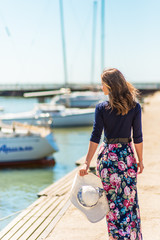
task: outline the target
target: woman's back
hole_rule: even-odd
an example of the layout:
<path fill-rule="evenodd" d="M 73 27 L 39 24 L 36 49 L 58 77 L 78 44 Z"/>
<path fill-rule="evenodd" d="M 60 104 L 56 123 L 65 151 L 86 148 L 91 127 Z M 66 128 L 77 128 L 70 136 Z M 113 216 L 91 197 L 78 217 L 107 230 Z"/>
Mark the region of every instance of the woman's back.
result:
<path fill-rule="evenodd" d="M 142 141 L 142 137 L 141 116 L 141 107 L 139 103 L 136 103 L 136 106 L 130 110 L 129 110 L 127 114 L 123 115 L 121 114 L 117 115 L 117 110 L 115 109 L 112 110 L 109 106 L 109 102 L 102 102 L 97 105 L 95 111 L 95 120 L 93 129 L 90 140 L 94 142 L 99 143 L 101 136 L 102 131 L 104 128 L 104 136 L 109 139 L 116 138 L 127 138 L 131 137 L 131 130 L 133 126 L 133 137 L 134 143 L 137 143 Z"/>

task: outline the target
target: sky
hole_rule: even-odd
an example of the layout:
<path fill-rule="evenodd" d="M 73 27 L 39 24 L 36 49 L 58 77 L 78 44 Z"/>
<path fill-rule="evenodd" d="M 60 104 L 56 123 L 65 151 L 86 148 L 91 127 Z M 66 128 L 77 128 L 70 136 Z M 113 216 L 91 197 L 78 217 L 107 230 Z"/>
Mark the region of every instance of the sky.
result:
<path fill-rule="evenodd" d="M 0 84 L 51 83 L 60 83 L 64 84 L 64 73 L 62 47 L 62 43 L 59 0 L 0 0 Z M 104 52 L 106 68 L 114 67 L 119 69 L 129 82 L 160 82 L 160 0 L 105 0 L 105 50 Z M 93 18 L 93 0 L 63 0 L 64 21 L 66 52 L 68 79 L 68 83 L 90 83 L 91 79 L 92 38 Z M 93 80 L 94 83 L 100 83 L 101 67 L 101 0 L 97 0 L 97 16 L 95 28 L 96 29 L 95 46 L 95 64 Z"/>

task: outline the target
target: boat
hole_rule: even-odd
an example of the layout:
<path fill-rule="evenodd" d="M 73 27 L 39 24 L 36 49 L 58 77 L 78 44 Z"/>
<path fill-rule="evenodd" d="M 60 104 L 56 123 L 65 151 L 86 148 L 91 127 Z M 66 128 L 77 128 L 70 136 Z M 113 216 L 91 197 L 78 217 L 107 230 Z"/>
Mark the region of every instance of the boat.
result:
<path fill-rule="evenodd" d="M 106 100 L 102 91 L 101 92 L 85 91 L 87 92 L 82 91 L 84 92 L 79 92 L 67 93 L 63 95 L 57 96 L 53 98 L 50 104 L 61 104 L 67 107 L 72 108 L 70 107 L 76 108 L 74 107 L 82 108 L 86 108 L 95 107 L 98 102 Z M 63 2 L 64 1 L 60 1 L 60 16 L 61 30 L 62 42 L 63 58 L 64 78 L 64 83 L 66 90 L 68 86 L 68 76 L 67 63 L 66 50 L 65 33 L 64 29 L 65 29 L 64 23 Z M 92 46 L 91 67 L 91 82 L 93 85 L 94 75 L 95 55 L 95 47 L 96 27 L 96 23 L 95 19 L 97 18 L 97 3 L 98 2 L 94 1 L 93 16 L 93 23 L 92 42 Z M 104 6 L 104 1 L 102 2 L 103 6 Z M 104 29 L 104 28 L 105 27 L 101 28 Z M 104 65 L 103 68 L 104 70 Z"/>
<path fill-rule="evenodd" d="M 88 92 L 86 93 L 78 93 L 64 94 L 63 96 L 57 97 L 57 100 L 54 99 L 52 103 L 47 104 L 40 104 L 35 107 L 32 112 L 27 112 L 12 114 L 13 113 L 7 114 L 0 114 L 0 120 L 6 123 L 10 123 L 14 121 L 26 122 L 30 124 L 39 125 L 47 125 L 51 127 L 62 127 L 85 126 L 89 126 L 93 125 L 95 109 L 93 107 L 104 97 L 102 92 L 98 93 Z M 61 27 L 62 39 L 63 57 L 64 75 L 65 89 L 67 89 L 68 85 L 67 62 L 65 44 L 64 24 L 63 9 L 63 1 L 59 1 L 60 5 Z M 26 94 L 26 96 L 34 97 L 38 95 L 41 96 L 48 95 L 46 91 L 45 93 L 36 93 Z M 69 107 L 68 109 L 63 105 L 56 106 L 58 100 L 60 104 L 66 102 Z M 58 95 L 62 93 L 62 91 L 58 91 Z M 85 107 L 84 109 L 80 109 L 79 107 Z M 91 71 L 93 74 L 93 65 Z M 51 92 L 54 93 L 56 92 Z"/>
<path fill-rule="evenodd" d="M 88 126 L 93 125 L 94 116 L 94 112 L 95 112 L 94 108 L 81 109 L 79 108 L 66 108 L 65 106 L 61 105 L 53 105 L 49 103 L 44 103 L 46 104 L 37 104 L 33 110 L 29 112 L 14 113 L 2 114 L 0 116 L 0 121 L 7 124 L 11 124 L 15 121 L 21 122 L 22 123 L 26 123 L 34 125 L 53 127 L 63 127 L 84 126 Z"/>
<path fill-rule="evenodd" d="M 5 125 L 1 122 L 0 137 L 0 168 L 4 167 L 35 166 L 54 165 L 55 163 L 54 158 L 46 158 L 58 151 L 58 147 L 53 134 L 48 128 L 42 128 L 24 124 L 19 123 L 15 123 L 12 125 Z"/>
<path fill-rule="evenodd" d="M 78 108 L 67 108 L 63 105 L 53 105 L 49 103 L 45 103 L 43 104 L 39 104 L 36 106 L 37 110 L 38 111 L 44 114 L 48 113 L 52 118 L 52 122 L 50 126 L 54 128 L 61 127 L 70 127 L 85 126 L 89 126 L 93 125 L 94 117 L 95 113 L 95 109 L 93 108 L 86 108 L 82 109 Z"/>
<path fill-rule="evenodd" d="M 64 32 L 65 27 L 64 24 L 63 1 L 59 1 L 60 6 L 60 17 L 61 31 L 63 59 L 64 81 L 64 88 L 58 89 L 60 90 L 50 91 L 34 92 L 28 93 L 24 93 L 24 97 L 44 97 L 56 95 L 52 99 L 50 103 L 50 107 L 48 104 L 46 108 L 51 108 L 58 104 L 59 105 L 63 105 L 68 108 L 94 108 L 99 102 L 107 100 L 106 99 L 106 98 L 102 91 L 96 91 L 100 89 L 97 85 L 96 90 L 94 91 L 81 91 L 71 92 L 71 89 L 69 89 L 68 80 L 67 60 L 66 53 L 65 30 Z M 94 81 L 95 57 L 95 51 L 96 47 L 95 45 L 96 29 L 97 21 L 96 23 L 97 13 L 97 3 L 98 2 L 94 1 L 93 16 L 93 20 L 92 45 L 91 66 L 91 84 L 93 85 Z M 104 45 L 104 14 L 102 11 L 103 20 L 102 31 L 103 38 L 102 45 L 103 47 L 101 52 L 103 56 L 102 59 L 103 64 L 102 65 L 102 69 L 104 69 L 104 55 L 103 51 Z M 56 120 L 57 115 L 53 117 L 55 117 L 54 126 L 58 124 Z M 67 112 L 63 114 L 68 116 L 67 117 L 72 116 L 68 115 L 69 110 L 67 110 Z M 104 0 L 103 1 L 102 5 L 104 8 Z M 75 115 L 71 120 L 71 123 L 73 118 L 75 119 Z M 93 88 L 91 89 L 95 89 L 95 87 Z M 74 112 L 77 111 L 76 109 Z M 63 121 L 63 119 L 60 120 Z M 82 115 L 81 113 L 80 116 Z M 78 122 L 78 117 L 77 120 Z"/>
<path fill-rule="evenodd" d="M 51 125 L 52 125 L 52 118 L 49 113 L 43 113 L 37 110 L 39 109 L 35 108 L 33 110 L 26 112 L 12 113 L 8 113 L 0 114 L 0 121 L 1 121 L 6 124 L 12 124 L 14 121 L 22 123 L 26 123 L 32 125 L 48 127 Z"/>
<path fill-rule="evenodd" d="M 52 105 L 63 105 L 67 107 L 86 108 L 90 107 L 94 107 L 100 102 L 105 100 L 106 98 L 106 97 L 103 93 L 103 92 L 84 91 L 81 92 L 79 91 L 75 92 L 73 92 L 66 94 L 60 95 L 56 95 L 58 96 L 53 97 L 50 103 Z"/>

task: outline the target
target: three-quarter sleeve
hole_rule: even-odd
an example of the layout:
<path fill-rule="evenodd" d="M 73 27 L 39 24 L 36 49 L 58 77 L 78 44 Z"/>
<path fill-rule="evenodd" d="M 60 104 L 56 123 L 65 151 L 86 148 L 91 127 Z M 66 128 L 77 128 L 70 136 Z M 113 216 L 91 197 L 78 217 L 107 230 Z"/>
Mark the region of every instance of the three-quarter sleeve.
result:
<path fill-rule="evenodd" d="M 95 113 L 95 118 L 93 126 L 93 130 L 90 138 L 90 141 L 97 143 L 99 143 L 101 138 L 103 127 L 103 120 L 102 113 L 100 108 L 100 104 L 98 104 L 97 106 L 96 104 Z"/>
<path fill-rule="evenodd" d="M 134 143 L 139 143 L 143 142 L 142 126 L 141 111 L 141 107 L 139 103 L 137 103 L 137 106 L 135 108 L 135 116 L 134 116 L 132 125 L 133 127 L 133 139 Z"/>

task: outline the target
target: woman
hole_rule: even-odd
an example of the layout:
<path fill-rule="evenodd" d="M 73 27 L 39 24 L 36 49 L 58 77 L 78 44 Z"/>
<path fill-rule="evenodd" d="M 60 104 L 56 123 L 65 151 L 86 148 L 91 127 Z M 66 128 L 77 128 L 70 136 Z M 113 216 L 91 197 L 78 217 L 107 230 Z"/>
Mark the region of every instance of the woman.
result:
<path fill-rule="evenodd" d="M 109 101 L 102 102 L 96 106 L 95 115 L 95 120 L 87 154 L 85 164 L 79 172 L 80 176 L 84 176 L 87 172 L 92 158 L 99 144 L 103 128 L 104 130 L 104 140 L 100 147 L 97 162 L 97 172 L 102 182 L 109 204 L 110 210 L 106 217 L 107 221 L 109 237 L 110 240 L 130 240 L 141 240 L 142 238 L 139 208 L 137 194 L 137 173 L 142 173 L 144 167 L 142 155 L 143 149 L 143 144 L 141 120 L 141 109 L 140 104 L 136 102 L 136 99 L 138 92 L 131 84 L 127 82 L 122 74 L 119 70 L 113 68 L 113 69 L 104 70 L 101 76 L 102 84 L 102 89 L 105 95 L 109 95 Z M 132 136 L 139 163 L 137 164 L 134 154 L 131 141 L 131 129 L 133 132 Z"/>

